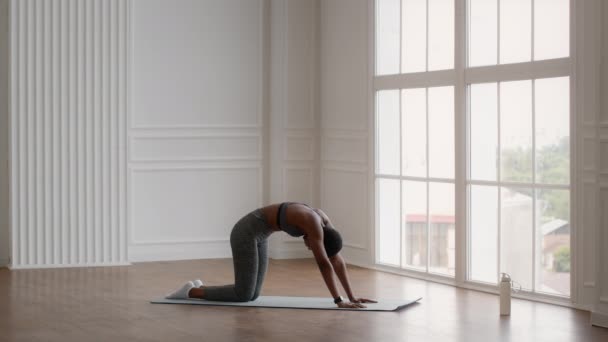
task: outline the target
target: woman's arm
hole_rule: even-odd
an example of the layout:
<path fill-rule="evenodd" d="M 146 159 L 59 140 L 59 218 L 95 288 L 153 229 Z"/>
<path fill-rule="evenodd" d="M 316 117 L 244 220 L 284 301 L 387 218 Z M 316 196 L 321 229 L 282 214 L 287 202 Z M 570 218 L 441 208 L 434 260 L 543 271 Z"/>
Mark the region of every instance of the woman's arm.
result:
<path fill-rule="evenodd" d="M 330 258 L 333 268 L 341 283 L 348 296 L 349 300 L 354 303 L 376 303 L 376 301 L 370 299 L 360 298 L 356 298 L 353 293 L 350 284 L 347 271 L 346 264 L 344 260 L 339 253 L 334 256 Z"/>
<path fill-rule="evenodd" d="M 334 270 L 332 264 L 327 255 L 323 243 L 323 236 L 320 218 L 312 213 L 310 217 L 306 218 L 308 228 L 307 238 L 309 246 L 313 253 L 315 259 L 328 289 L 331 294 L 332 298 L 337 298 L 340 294 L 338 290 L 334 274 Z M 345 308 L 360 308 L 365 306 L 357 303 L 346 303 L 338 303 L 338 306 Z"/>

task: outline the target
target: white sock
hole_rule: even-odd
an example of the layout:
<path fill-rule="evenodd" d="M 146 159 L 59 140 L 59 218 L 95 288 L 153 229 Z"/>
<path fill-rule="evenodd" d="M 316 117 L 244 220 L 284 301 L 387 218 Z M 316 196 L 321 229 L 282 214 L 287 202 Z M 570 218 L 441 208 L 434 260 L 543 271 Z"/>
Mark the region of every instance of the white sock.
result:
<path fill-rule="evenodd" d="M 177 290 L 174 292 L 169 294 L 164 298 L 169 299 L 185 299 L 189 298 L 188 296 L 189 292 L 194 286 L 194 284 L 190 281 L 186 283 Z"/>
<path fill-rule="evenodd" d="M 194 286 L 194 287 L 199 288 L 205 284 L 199 279 L 197 279 L 193 281 L 192 282 Z"/>

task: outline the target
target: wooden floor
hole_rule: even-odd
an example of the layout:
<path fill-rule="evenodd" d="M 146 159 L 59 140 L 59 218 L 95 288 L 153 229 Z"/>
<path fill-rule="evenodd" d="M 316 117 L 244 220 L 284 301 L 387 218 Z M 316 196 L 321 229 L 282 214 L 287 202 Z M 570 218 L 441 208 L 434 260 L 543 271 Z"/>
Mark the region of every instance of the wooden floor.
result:
<path fill-rule="evenodd" d="M 399 312 L 345 312 L 285 309 L 217 307 L 149 304 L 148 300 L 163 294 L 187 279 L 201 278 L 211 285 L 233 282 L 231 259 L 211 260 L 147 263 L 124 267 L 9 271 L 0 268 L 0 341 L 288 341 L 536 341 L 608 341 L 608 330 L 590 326 L 588 312 L 521 300 L 513 300 L 512 317 L 502 318 L 498 315 L 498 298 L 492 295 L 355 267 L 349 268 L 357 295 L 374 297 L 399 298 L 424 297 L 422 301 Z M 271 260 L 262 295 L 328 296 L 321 277 L 312 260 Z"/>

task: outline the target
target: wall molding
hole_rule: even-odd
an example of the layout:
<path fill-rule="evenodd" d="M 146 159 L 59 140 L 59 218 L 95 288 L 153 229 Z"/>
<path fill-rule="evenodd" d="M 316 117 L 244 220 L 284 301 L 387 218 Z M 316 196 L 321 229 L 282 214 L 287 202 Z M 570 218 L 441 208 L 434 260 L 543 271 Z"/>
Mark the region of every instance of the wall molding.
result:
<path fill-rule="evenodd" d="M 129 258 L 131 262 L 167 261 L 178 260 L 210 259 L 225 258 L 232 258 L 230 243 L 227 241 L 208 241 L 206 242 L 196 242 L 185 244 L 179 244 L 179 246 L 171 244 L 160 244 L 130 245 L 129 250 Z"/>
<path fill-rule="evenodd" d="M 356 136 L 342 135 L 330 136 L 324 135 L 323 140 L 324 144 L 321 155 L 321 162 L 335 162 L 353 164 L 368 165 L 367 154 L 368 136 Z M 332 143 L 339 142 L 344 142 L 349 143 L 356 142 L 361 143 L 364 149 L 358 152 L 363 152 L 363 154 L 358 156 L 357 159 L 339 158 L 331 158 L 327 157 L 329 148 Z"/>
<path fill-rule="evenodd" d="M 361 245 L 353 243 L 350 243 L 346 241 L 344 242 L 343 243 L 343 247 L 345 247 L 362 250 L 368 251 L 368 247 Z M 282 242 L 289 244 L 303 244 L 302 240 L 293 240 L 289 239 L 291 240 L 285 240 Z"/>
<path fill-rule="evenodd" d="M 266 88 L 265 85 L 266 78 L 265 57 L 265 43 L 266 35 L 264 22 L 265 20 L 266 0 L 259 0 L 260 5 L 258 13 L 260 24 L 258 30 L 258 40 L 257 45 L 259 47 L 259 55 L 260 65 L 257 69 L 258 73 L 257 77 L 259 81 L 257 88 L 256 86 L 258 103 L 255 109 L 255 122 L 250 124 L 198 124 L 194 123 L 176 124 L 144 124 L 136 122 L 135 114 L 130 116 L 129 123 L 129 130 L 156 130 L 160 129 L 173 130 L 200 129 L 257 129 L 261 132 L 264 128 L 264 123 L 263 116 L 266 109 L 264 100 Z M 132 61 L 134 55 L 131 51 L 130 56 Z"/>
<path fill-rule="evenodd" d="M 331 134 L 333 133 L 327 131 L 323 131 L 322 134 L 323 139 L 344 140 L 346 141 L 351 140 L 365 140 L 369 139 L 367 134 L 362 134 L 357 131 L 342 131 L 335 133 Z M 350 133 L 345 133 L 347 132 L 352 132 Z"/>
<path fill-rule="evenodd" d="M 263 161 L 262 138 L 260 134 L 244 134 L 240 135 L 234 134 L 219 134 L 215 135 L 209 134 L 202 134 L 194 135 L 191 134 L 187 135 L 173 135 L 143 136 L 137 136 L 131 137 L 130 152 L 130 161 L 139 163 L 158 162 L 188 162 L 231 161 Z M 186 157 L 164 158 L 140 158 L 136 156 L 133 145 L 139 141 L 162 140 L 227 140 L 251 139 L 256 146 L 256 150 L 255 155 L 240 155 L 216 157 Z"/>
<path fill-rule="evenodd" d="M 216 170 L 255 170 L 262 171 L 262 165 L 238 165 L 232 166 L 224 165 L 220 166 L 216 165 L 195 165 L 187 166 L 181 165 L 153 166 L 145 167 L 147 166 L 136 165 L 138 166 L 131 166 L 129 170 L 133 173 L 142 172 L 156 172 L 173 171 L 177 171 Z"/>
<path fill-rule="evenodd" d="M 149 139 L 152 140 L 156 139 L 160 140 L 169 139 L 182 139 L 186 140 L 195 139 L 209 139 L 213 138 L 220 139 L 249 138 L 257 138 L 261 140 L 262 136 L 259 132 L 241 133 L 225 133 L 214 131 L 209 131 L 205 133 L 181 133 L 175 134 L 170 131 L 168 131 L 174 134 L 167 134 L 167 132 L 162 132 L 162 133 L 139 135 L 137 135 L 137 132 L 133 132 L 130 136 L 131 140 L 145 140 Z"/>
<path fill-rule="evenodd" d="M 260 123 L 253 124 L 237 125 L 230 125 L 228 124 L 224 125 L 216 124 L 218 125 L 210 124 L 181 124 L 171 125 L 161 124 L 157 125 L 143 124 L 135 124 L 131 123 L 129 129 L 135 131 L 139 130 L 143 131 L 156 130 L 169 130 L 173 131 L 186 130 L 206 130 L 215 129 L 219 130 L 226 129 L 257 129 L 261 130 L 263 126 L 260 119 L 259 121 Z"/>
<path fill-rule="evenodd" d="M 342 173 L 346 173 L 363 176 L 365 182 L 361 186 L 365 187 L 365 192 L 368 193 L 369 191 L 367 182 L 368 172 L 367 168 L 363 167 L 354 168 L 346 166 L 342 166 L 328 165 L 324 162 L 321 167 L 324 182 L 327 182 L 327 172 Z M 363 243 L 356 243 L 349 241 L 343 241 L 343 246 L 352 250 L 356 255 L 355 258 L 363 260 L 368 258 L 360 255 L 362 250 L 369 254 L 370 249 L 369 242 L 366 238 L 368 234 L 366 229 L 362 228 L 366 231 Z M 324 205 L 327 200 L 327 186 L 326 184 L 322 187 L 321 196 L 321 201 Z M 369 209 L 369 203 L 366 197 L 363 206 L 364 216 L 367 217 Z"/>
<path fill-rule="evenodd" d="M 343 246 L 356 249 L 368 251 L 368 247 L 362 245 L 346 242 L 345 243 L 344 241 Z"/>
<path fill-rule="evenodd" d="M 288 0 L 284 4 L 283 12 L 285 23 L 285 37 L 286 39 L 284 53 L 285 66 L 287 71 L 284 75 L 284 81 L 287 88 L 285 94 L 285 113 L 282 126 L 284 130 L 299 130 L 304 129 L 315 130 L 317 118 L 315 112 L 317 97 L 316 98 L 315 83 L 316 79 L 315 64 L 317 51 L 318 47 L 316 42 L 314 21 L 307 22 L 308 27 L 297 27 L 290 22 L 292 22 L 290 13 L 293 11 L 294 4 L 305 5 L 311 6 L 313 14 L 316 6 L 314 2 L 296 2 Z M 291 62 L 290 54 L 291 50 L 290 45 L 294 42 L 302 43 L 294 39 L 289 35 L 293 32 L 300 32 L 304 29 L 308 29 L 305 39 L 311 43 L 311 48 L 305 50 L 306 55 L 301 57 L 305 60 L 306 66 L 306 72 L 300 74 L 298 80 L 305 79 L 309 98 L 307 104 L 309 108 L 306 114 L 307 121 L 302 127 L 296 124 L 291 122 L 290 118 L 292 100 L 290 95 L 292 75 L 294 71 L 289 69 Z M 301 15 L 307 15 L 301 8 L 297 13 Z"/>
<path fill-rule="evenodd" d="M 166 164 L 177 163 L 184 162 L 182 163 L 198 162 L 202 163 L 213 162 L 262 162 L 264 158 L 255 157 L 243 156 L 239 156 L 234 158 L 230 157 L 207 157 L 201 158 L 197 157 L 187 158 L 176 158 L 172 159 L 160 158 L 136 159 L 131 160 L 130 163 L 135 164 L 140 164 L 161 163 Z M 184 169 L 196 169 L 196 167 L 190 168 L 185 166 Z M 152 167 L 151 169 L 157 169 Z"/>
<path fill-rule="evenodd" d="M 227 248 L 228 253 L 231 253 L 230 242 L 230 238 L 210 238 L 157 240 L 147 241 L 135 238 L 135 231 L 136 227 L 133 223 L 133 215 L 129 215 L 129 258 L 134 257 L 129 261 L 185 260 L 195 258 L 219 258 L 230 257 L 223 248 Z M 258 176 L 258 207 L 262 207 L 263 185 L 263 167 L 259 165 L 158 165 L 151 166 L 143 164 L 145 165 L 130 166 L 129 179 L 138 173 L 174 172 L 203 171 L 255 171 Z M 198 252 L 190 247 L 195 245 L 198 246 L 212 246 L 208 254 Z M 134 190 L 132 190 L 133 182 L 129 181 L 129 211 L 131 214 L 131 203 L 133 203 Z M 154 246 L 161 247 L 161 254 L 163 258 L 154 255 Z M 173 259 L 175 254 L 177 259 Z M 133 248 L 134 252 L 130 253 Z"/>
<path fill-rule="evenodd" d="M 349 241 L 344 241 L 343 243 L 343 247 L 345 247 L 362 250 L 368 251 L 368 247 L 358 244 L 347 242 Z M 282 242 L 289 244 L 303 244 L 302 240 L 296 240 L 288 239 L 290 240 L 285 240 Z"/>
<path fill-rule="evenodd" d="M 269 253 L 269 257 L 272 259 L 300 259 L 304 258 L 308 259 L 313 257 L 311 251 L 309 251 L 301 241 L 296 241 L 288 240 L 289 244 L 280 244 L 276 246 L 271 246 Z M 301 246 L 296 245 L 292 244 L 294 242 L 300 242 Z"/>
<path fill-rule="evenodd" d="M 130 245 L 138 245 L 142 246 L 151 245 L 175 245 L 190 244 L 213 243 L 229 243 L 231 239 L 227 238 L 206 238 L 202 239 L 198 238 L 199 239 L 192 239 L 170 240 L 152 240 L 148 241 L 144 240 L 132 240 Z"/>
<path fill-rule="evenodd" d="M 309 176 L 308 180 L 309 180 L 311 194 L 314 194 L 315 189 L 314 188 L 314 173 L 313 175 L 314 167 L 311 165 L 302 165 L 298 166 L 294 165 L 284 165 L 282 169 L 282 178 L 284 182 L 285 182 L 290 171 L 309 171 Z M 287 186 L 283 186 L 283 197 L 289 200 L 287 197 Z"/>
<path fill-rule="evenodd" d="M 336 136 L 341 137 L 368 137 L 369 133 L 367 128 L 355 129 L 348 129 L 333 127 L 324 126 L 321 130 L 322 137 L 332 137 Z"/>
<path fill-rule="evenodd" d="M 129 176 L 130 180 L 136 173 L 179 172 L 196 171 L 217 171 L 252 170 L 257 172 L 258 176 L 258 207 L 262 207 L 263 187 L 263 167 L 260 165 L 234 165 L 230 166 L 224 165 L 183 165 L 143 166 L 139 165 L 137 166 L 131 166 Z M 139 248 L 135 255 L 139 257 L 141 251 L 144 260 L 151 261 L 154 257 L 148 254 L 152 252 L 142 252 L 142 247 L 153 246 L 167 246 L 218 243 L 226 243 L 230 252 L 230 247 L 229 238 L 190 239 L 142 241 L 135 238 L 135 227 L 133 223 L 133 215 L 129 215 L 129 249 L 134 248 Z M 133 203 L 133 192 L 132 190 L 133 182 L 129 181 L 129 212 L 131 212 L 131 203 Z M 218 255 L 219 251 L 215 249 L 211 255 Z M 164 260 L 162 259 L 153 259 L 156 260 Z"/>
<path fill-rule="evenodd" d="M 315 158 L 315 143 L 313 135 L 303 135 L 287 134 L 285 137 L 285 142 L 283 145 L 282 154 L 283 152 L 283 161 L 299 161 L 314 162 Z M 298 140 L 307 142 L 310 153 L 304 156 L 292 156 L 289 151 L 290 143 Z"/>
<path fill-rule="evenodd" d="M 47 269 L 70 268 L 77 268 L 100 267 L 108 267 L 125 266 L 129 266 L 132 264 L 129 262 L 118 262 L 114 263 L 88 263 L 66 264 L 41 264 L 21 265 L 7 266 L 11 270 L 17 270 L 40 269 Z"/>
<path fill-rule="evenodd" d="M 366 169 L 356 168 L 352 168 L 341 166 L 336 166 L 322 165 L 322 170 L 326 171 L 343 172 L 348 173 L 363 174 L 367 174 L 368 170 Z M 342 163 L 341 161 L 333 161 L 333 160 L 330 162 Z M 325 162 L 329 162 L 330 161 L 323 161 Z"/>

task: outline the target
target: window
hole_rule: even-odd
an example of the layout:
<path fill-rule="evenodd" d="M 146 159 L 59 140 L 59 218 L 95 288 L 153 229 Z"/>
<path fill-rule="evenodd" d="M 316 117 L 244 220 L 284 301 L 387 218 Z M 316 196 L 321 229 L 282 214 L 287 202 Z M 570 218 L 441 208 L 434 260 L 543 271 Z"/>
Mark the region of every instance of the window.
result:
<path fill-rule="evenodd" d="M 377 130 L 376 153 L 376 179 L 379 235 L 378 262 L 389 265 L 449 276 L 455 276 L 455 196 L 454 83 L 437 86 L 415 86 L 405 81 L 399 89 L 379 89 L 376 93 L 376 124 Z M 454 69 L 454 0 L 379 0 L 377 4 L 377 75 L 392 75 L 412 73 L 443 72 Z"/>
<path fill-rule="evenodd" d="M 376 217 L 376 262 L 385 265 L 448 277 L 460 274 L 465 281 L 495 285 L 501 272 L 509 273 L 526 291 L 561 296 L 570 296 L 570 83 L 569 0 L 376 0 L 375 59 L 374 89 L 375 93 Z M 457 250 L 466 255 L 466 261 L 459 264 L 456 260 Z M 466 234 L 466 244 L 458 243 L 459 232 Z M 464 201 L 460 214 L 456 210 L 456 201 Z"/>

